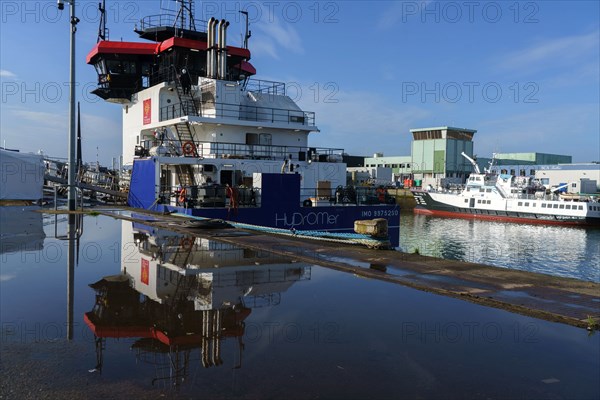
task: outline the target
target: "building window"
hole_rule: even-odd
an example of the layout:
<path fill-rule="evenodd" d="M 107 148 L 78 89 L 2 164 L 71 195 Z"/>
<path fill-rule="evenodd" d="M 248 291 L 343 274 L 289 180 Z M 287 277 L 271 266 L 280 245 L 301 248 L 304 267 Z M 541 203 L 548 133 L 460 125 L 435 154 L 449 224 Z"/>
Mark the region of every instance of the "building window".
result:
<path fill-rule="evenodd" d="M 564 204 L 561 204 L 559 207 L 559 209 L 564 209 Z"/>
<path fill-rule="evenodd" d="M 541 207 L 544 208 L 546 208 L 546 203 L 542 203 Z"/>
<path fill-rule="evenodd" d="M 510 175 L 514 175 L 513 176 L 515 175 L 515 170 L 513 169 L 510 170 Z"/>
<path fill-rule="evenodd" d="M 518 202 L 518 206 L 522 206 L 523 203 L 522 202 Z"/>
<path fill-rule="evenodd" d="M 530 172 L 530 176 L 535 176 L 535 169 L 531 169 Z"/>
<path fill-rule="evenodd" d="M 528 207 L 529 207 L 530 202 L 529 204 L 529 202 L 525 202 L 525 206 Z"/>
<path fill-rule="evenodd" d="M 570 209 L 569 210 L 571 209 L 571 205 L 566 205 L 566 209 Z"/>

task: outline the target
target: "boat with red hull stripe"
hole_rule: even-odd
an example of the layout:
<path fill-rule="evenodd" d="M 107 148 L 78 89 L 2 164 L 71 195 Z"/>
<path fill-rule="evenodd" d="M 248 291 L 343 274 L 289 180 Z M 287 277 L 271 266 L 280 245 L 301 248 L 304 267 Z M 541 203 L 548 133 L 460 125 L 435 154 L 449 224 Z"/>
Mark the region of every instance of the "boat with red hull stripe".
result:
<path fill-rule="evenodd" d="M 474 166 L 475 172 L 470 175 L 464 188 L 453 189 L 411 189 L 417 204 L 414 213 L 459 218 L 467 218 L 524 223 L 563 225 L 576 225 L 600 227 L 600 203 L 595 195 L 567 195 L 558 193 L 556 189 L 551 191 L 529 179 L 502 174 L 496 175 L 487 170 L 482 174 L 475 162 L 464 154 Z"/>

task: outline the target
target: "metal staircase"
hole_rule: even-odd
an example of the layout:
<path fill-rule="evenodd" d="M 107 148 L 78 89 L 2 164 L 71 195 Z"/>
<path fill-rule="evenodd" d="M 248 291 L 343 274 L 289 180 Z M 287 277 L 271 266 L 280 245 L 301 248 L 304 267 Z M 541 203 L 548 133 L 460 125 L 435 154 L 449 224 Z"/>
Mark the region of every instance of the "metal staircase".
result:
<path fill-rule="evenodd" d="M 198 154 L 193 135 L 188 122 L 183 123 L 179 123 L 174 125 L 178 138 L 180 142 L 181 150 L 183 156 L 198 157 Z"/>
<path fill-rule="evenodd" d="M 195 100 L 191 92 L 191 79 L 189 75 L 181 73 L 173 68 L 175 85 L 179 101 L 179 114 L 181 117 L 191 115 L 196 116 L 198 115 L 198 111 Z M 174 127 L 180 142 L 181 150 L 181 155 L 188 156 L 198 157 L 198 155 L 192 130 L 188 121 L 176 124 L 175 123 Z"/>
<path fill-rule="evenodd" d="M 191 165 L 174 164 L 175 170 L 181 186 L 184 187 L 194 186 L 195 182 L 193 172 Z"/>

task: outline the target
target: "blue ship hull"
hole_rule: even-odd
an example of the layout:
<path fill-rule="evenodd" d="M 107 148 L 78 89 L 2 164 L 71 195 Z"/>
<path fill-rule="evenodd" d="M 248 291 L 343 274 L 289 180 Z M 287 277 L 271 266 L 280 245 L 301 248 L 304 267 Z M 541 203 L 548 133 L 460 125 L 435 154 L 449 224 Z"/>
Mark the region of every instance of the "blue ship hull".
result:
<path fill-rule="evenodd" d="M 147 210 L 177 212 L 197 217 L 214 218 L 260 226 L 301 231 L 321 231 L 347 233 L 354 233 L 354 221 L 382 218 L 387 220 L 390 244 L 394 247 L 399 247 L 399 232 L 400 210 L 398 204 L 342 205 L 303 207 L 300 201 L 300 174 L 262 174 L 260 206 L 234 208 L 220 207 L 208 207 L 186 208 L 161 203 L 157 199 L 155 180 L 155 163 L 150 160 L 135 160 L 128 201 L 130 206 Z"/>

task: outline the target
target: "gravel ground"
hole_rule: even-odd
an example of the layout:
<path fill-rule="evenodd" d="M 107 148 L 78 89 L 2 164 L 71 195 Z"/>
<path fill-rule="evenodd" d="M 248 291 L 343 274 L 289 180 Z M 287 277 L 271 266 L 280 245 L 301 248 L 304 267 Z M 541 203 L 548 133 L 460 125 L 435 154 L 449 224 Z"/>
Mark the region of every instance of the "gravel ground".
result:
<path fill-rule="evenodd" d="M 130 381 L 109 382 L 97 373 L 89 373 L 81 361 L 81 355 L 87 351 L 82 345 L 74 343 L 56 342 L 41 342 L 28 344 L 2 343 L 0 350 L 0 400 L 51 399 L 157 399 L 174 398 L 173 393 L 166 393 L 159 390 L 141 387 Z M 86 370 L 86 374 L 81 373 Z"/>

